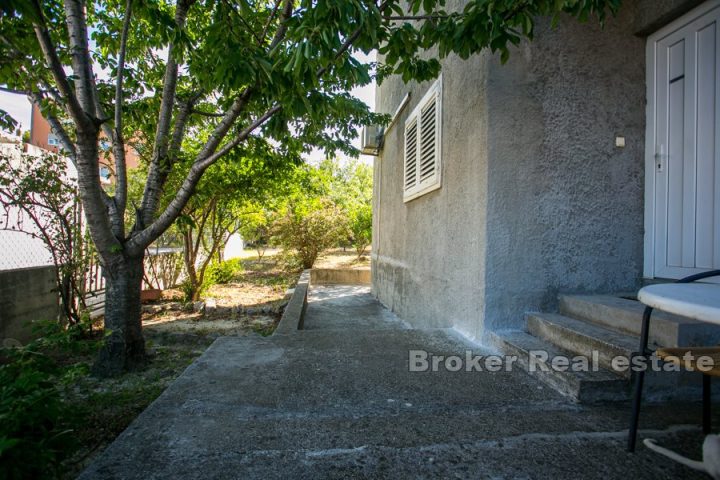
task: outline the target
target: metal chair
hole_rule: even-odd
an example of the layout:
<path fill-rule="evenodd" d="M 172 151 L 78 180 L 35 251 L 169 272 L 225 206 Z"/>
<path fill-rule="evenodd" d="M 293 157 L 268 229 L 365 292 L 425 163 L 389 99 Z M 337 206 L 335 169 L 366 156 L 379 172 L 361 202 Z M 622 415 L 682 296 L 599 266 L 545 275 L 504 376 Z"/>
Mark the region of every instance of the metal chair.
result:
<path fill-rule="evenodd" d="M 695 365 L 684 362 L 682 358 L 687 352 L 691 352 L 695 356 L 705 354 L 713 357 L 717 356 L 717 372 L 714 367 L 710 372 L 703 372 L 703 432 L 708 433 L 710 429 L 711 385 L 711 376 L 720 376 L 720 348 L 683 347 L 679 348 L 671 348 L 659 349 L 655 352 L 658 357 L 674 362 L 688 369 L 695 370 Z M 631 417 L 628 437 L 627 452 L 634 452 L 636 443 L 645 370 L 636 371 Z M 654 307 L 648 306 L 644 310 L 641 330 L 639 351 L 633 357 L 639 355 L 646 358 L 654 352 L 648 349 L 648 343 L 650 320 Z M 713 270 L 693 275 L 678 280 L 674 283 L 691 283 L 695 281 L 720 275 L 720 270 Z M 670 312 L 682 315 L 684 312 Z M 717 289 L 720 293 L 720 285 Z"/>

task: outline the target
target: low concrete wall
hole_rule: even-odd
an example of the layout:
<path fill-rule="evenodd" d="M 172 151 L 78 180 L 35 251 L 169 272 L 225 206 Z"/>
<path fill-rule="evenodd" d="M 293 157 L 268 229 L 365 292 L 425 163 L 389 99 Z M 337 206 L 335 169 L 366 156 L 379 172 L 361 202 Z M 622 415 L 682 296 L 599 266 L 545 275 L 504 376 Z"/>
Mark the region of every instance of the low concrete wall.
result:
<path fill-rule="evenodd" d="M 44 266 L 23 269 L 0 271 L 0 344 L 20 342 L 24 343 L 32 339 L 32 321 L 55 319 L 59 312 L 58 296 L 56 292 L 54 266 Z"/>
<path fill-rule="evenodd" d="M 370 268 L 365 268 L 361 269 L 311 269 L 311 283 L 315 285 L 328 285 L 332 284 L 355 285 L 369 285 L 371 282 L 371 277 Z"/>
<path fill-rule="evenodd" d="M 304 270 L 300 276 L 289 302 L 286 307 L 279 323 L 273 334 L 292 334 L 302 329 L 305 311 L 307 306 L 307 298 L 310 280 L 310 270 Z"/>

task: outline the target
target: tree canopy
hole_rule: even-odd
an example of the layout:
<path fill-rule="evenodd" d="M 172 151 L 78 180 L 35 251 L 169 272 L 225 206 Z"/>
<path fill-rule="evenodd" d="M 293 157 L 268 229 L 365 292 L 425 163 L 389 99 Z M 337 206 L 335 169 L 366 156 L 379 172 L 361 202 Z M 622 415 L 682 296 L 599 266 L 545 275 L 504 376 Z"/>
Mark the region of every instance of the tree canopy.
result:
<path fill-rule="evenodd" d="M 70 155 L 77 156 L 82 135 L 97 136 L 100 130 L 113 140 L 118 188 L 112 198 L 106 198 L 98 184 L 82 186 L 84 201 L 106 207 L 90 209 L 93 234 L 102 255 L 117 249 L 139 250 L 163 232 L 180 212 L 206 168 L 231 151 L 257 139 L 271 140 L 275 148 L 293 153 L 314 146 L 352 151 L 348 140 L 354 136 L 354 125 L 378 121 L 363 104 L 346 93 L 356 86 L 369 83 L 374 65 L 358 62 L 350 53 L 379 48 L 383 61 L 376 67 L 379 80 L 396 73 L 407 79 L 425 80 L 438 74 L 439 58 L 424 58 L 421 52 L 437 44 L 440 59 L 453 51 L 464 58 L 484 47 L 500 51 L 504 59 L 523 36 L 531 39 L 536 16 L 568 13 L 583 20 L 594 14 L 601 20 L 618 6 L 620 0 L 469 0 L 461 11 L 444 11 L 445 0 L 410 0 L 405 10 L 400 0 L 209 0 L 118 0 L 12 1 L 4 3 L 0 26 L 0 82 L 29 96 L 40 104 Z M 147 151 L 150 166 L 138 223 L 128 238 L 118 212 L 126 208 L 126 186 L 123 160 L 125 143 L 134 141 Z M 184 151 L 184 142 L 194 123 L 206 123 L 212 126 L 193 159 L 193 166 L 163 212 L 157 211 L 168 175 Z M 93 170 L 79 175 L 96 177 Z M 143 138 L 133 138 L 142 130 Z"/>

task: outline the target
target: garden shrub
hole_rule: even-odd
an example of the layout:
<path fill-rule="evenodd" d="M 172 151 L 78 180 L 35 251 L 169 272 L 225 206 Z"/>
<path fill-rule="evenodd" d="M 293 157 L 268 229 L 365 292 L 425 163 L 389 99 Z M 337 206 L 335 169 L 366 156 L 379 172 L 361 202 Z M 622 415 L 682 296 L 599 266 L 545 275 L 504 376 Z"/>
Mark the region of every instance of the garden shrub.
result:
<path fill-rule="evenodd" d="M 292 251 L 300 260 L 302 268 L 308 269 L 312 267 L 321 252 L 338 244 L 341 239 L 348 236 L 347 220 L 341 210 L 326 199 L 309 199 L 288 205 L 273 225 L 274 240 L 286 251 Z"/>
<path fill-rule="evenodd" d="M 235 258 L 219 262 L 215 262 L 210 265 L 205 275 L 206 281 L 208 285 L 217 284 L 226 284 L 233 280 L 238 274 L 242 272 L 243 267 L 239 258 Z"/>
<path fill-rule="evenodd" d="M 62 401 L 60 394 L 54 384 L 59 371 L 56 365 L 50 358 L 36 350 L 35 345 L 14 349 L 5 349 L 1 352 L 3 364 L 0 368 L 0 479 L 49 478 L 61 476 L 61 462 L 74 452 L 77 444 L 73 436 L 70 419 L 72 414 Z"/>
<path fill-rule="evenodd" d="M 97 331 L 93 332 L 93 322 L 88 312 L 84 310 L 78 323 L 66 325 L 55 320 L 45 320 L 33 322 L 33 332 L 38 337 L 28 348 L 45 352 L 66 352 L 84 355 L 94 355 L 101 346 L 102 339 L 97 336 Z"/>
<path fill-rule="evenodd" d="M 186 278 L 179 286 L 185 302 L 193 301 L 194 296 L 199 297 L 203 295 L 212 285 L 219 284 L 226 284 L 232 281 L 239 274 L 244 270 L 240 258 L 235 258 L 220 262 L 214 262 L 210 264 L 205 272 L 203 281 L 197 292 L 190 278 Z"/>

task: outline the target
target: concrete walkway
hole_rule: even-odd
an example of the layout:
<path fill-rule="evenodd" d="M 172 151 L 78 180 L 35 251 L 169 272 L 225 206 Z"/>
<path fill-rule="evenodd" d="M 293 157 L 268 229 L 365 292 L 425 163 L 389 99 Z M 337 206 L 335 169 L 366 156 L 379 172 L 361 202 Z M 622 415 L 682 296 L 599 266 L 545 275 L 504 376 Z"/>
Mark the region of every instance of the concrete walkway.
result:
<path fill-rule="evenodd" d="M 80 477 L 85 479 L 304 478 L 542 478 L 565 479 L 590 478 L 705 478 L 648 451 L 641 445 L 635 456 L 624 452 L 627 405 L 577 406 L 549 390 L 521 370 L 493 372 L 409 372 L 408 351 L 420 349 L 440 355 L 490 352 L 474 347 L 447 330 L 411 330 L 371 298 L 366 288 L 339 286 L 313 289 L 305 322 L 307 330 L 288 335 L 220 338 L 173 383 Z M 644 409 L 640 434 L 699 458 L 702 436 L 697 426 L 699 406 L 663 406 Z"/>
<path fill-rule="evenodd" d="M 304 324 L 304 331 L 327 330 L 372 330 L 399 329 L 408 328 L 397 316 L 385 308 L 371 295 L 369 287 L 350 285 L 333 285 L 331 286 L 313 286 L 309 293 L 307 309 Z"/>

